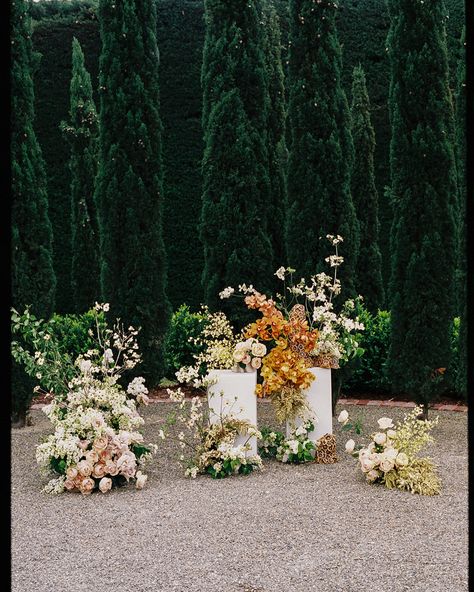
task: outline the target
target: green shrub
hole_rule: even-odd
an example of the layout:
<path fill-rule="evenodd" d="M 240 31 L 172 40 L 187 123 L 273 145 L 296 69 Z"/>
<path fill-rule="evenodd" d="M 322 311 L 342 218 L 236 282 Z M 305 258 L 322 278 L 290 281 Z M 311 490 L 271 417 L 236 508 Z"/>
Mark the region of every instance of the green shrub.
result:
<path fill-rule="evenodd" d="M 364 354 L 358 361 L 358 366 L 355 370 L 352 376 L 347 382 L 346 386 L 348 390 L 357 391 L 376 391 L 388 392 L 390 388 L 385 372 L 385 363 L 387 358 L 390 339 L 390 311 L 380 310 L 376 314 L 372 314 L 366 311 L 360 315 L 366 329 L 361 334 L 360 347 L 364 349 Z"/>
<path fill-rule="evenodd" d="M 90 310 L 82 314 L 70 314 L 66 315 L 54 314 L 48 324 L 48 328 L 52 335 L 57 341 L 62 352 L 68 354 L 73 361 L 80 355 L 85 353 L 87 350 L 96 346 L 96 342 L 93 336 L 88 331 L 92 331 L 94 336 L 96 333 L 96 320 L 103 326 L 105 326 L 105 318 L 102 312 L 98 313 L 94 310 Z"/>
<path fill-rule="evenodd" d="M 183 304 L 173 313 L 165 339 L 164 344 L 164 357 L 168 375 L 172 375 L 184 365 L 191 366 L 195 363 L 193 355 L 199 353 L 200 347 L 193 342 L 192 339 L 198 337 L 201 332 L 205 322 L 205 316 L 200 313 L 192 313 L 188 305 Z"/>

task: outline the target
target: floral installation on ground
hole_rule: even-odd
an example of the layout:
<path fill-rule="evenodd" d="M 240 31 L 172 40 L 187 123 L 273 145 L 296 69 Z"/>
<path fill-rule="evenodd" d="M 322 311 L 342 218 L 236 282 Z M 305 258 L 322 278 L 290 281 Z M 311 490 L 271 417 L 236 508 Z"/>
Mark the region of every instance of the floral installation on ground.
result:
<path fill-rule="evenodd" d="M 204 397 L 196 396 L 186 402 L 184 392 L 179 388 L 175 390 L 168 389 L 168 393 L 171 400 L 178 404 L 177 410 L 169 415 L 165 428 L 160 433 L 161 438 L 171 438 L 171 426 L 175 426 L 179 432 L 177 436 L 180 450 L 179 461 L 185 470 L 185 475 L 194 478 L 199 474 L 208 474 L 217 479 L 235 475 L 246 475 L 262 467 L 261 457 L 257 455 L 248 455 L 251 448 L 250 441 L 251 437 L 261 438 L 261 434 L 254 425 L 245 420 L 237 419 L 234 414 L 233 405 L 226 402 L 220 407 L 220 411 L 214 414 L 206 407 Z M 243 444 L 236 445 L 235 441 L 237 436 L 243 436 Z"/>
<path fill-rule="evenodd" d="M 417 405 L 411 412 L 405 415 L 403 421 L 394 424 L 391 418 L 383 417 L 378 420 L 379 430 L 370 436 L 370 442 L 366 445 L 357 445 L 353 439 L 347 441 L 345 447 L 346 451 L 357 459 L 361 470 L 369 483 L 381 483 L 390 489 L 395 488 L 429 496 L 440 494 L 441 481 L 437 473 L 435 466 L 430 458 L 417 456 L 419 451 L 434 440 L 430 433 L 438 422 L 438 417 L 431 421 L 419 419 L 423 409 Z M 351 429 L 348 413 L 344 410 L 339 416 L 338 420 L 342 423 L 342 430 Z"/>
<path fill-rule="evenodd" d="M 17 360 L 27 360 L 29 371 L 37 370 L 35 375 L 40 384 L 34 390 L 45 393 L 51 402 L 42 409 L 54 426 L 54 433 L 45 437 L 36 449 L 36 459 L 43 473 L 54 475 L 42 491 L 57 494 L 66 491 L 78 491 L 87 496 L 95 490 L 105 493 L 113 487 L 134 481 L 137 489 L 143 489 L 148 477 L 142 469 L 158 448 L 153 444 L 145 444 L 140 430 L 145 421 L 138 411 L 139 404 L 148 405 L 148 391 L 143 377 L 134 377 L 125 389 L 118 382 L 123 373 L 134 368 L 141 360 L 136 339 L 138 331 L 131 327 L 125 330 L 118 320 L 110 330 L 104 321 L 99 322 L 100 314 L 109 310 L 109 305 L 96 303 L 94 310 L 96 314 L 96 335 L 91 334 L 98 345 L 79 356 L 72 365 L 68 356 L 63 354 L 47 329 L 47 324 L 26 312 L 23 316 L 17 315 L 15 330 L 20 331 L 33 322 L 35 328 L 37 351 L 30 352 L 16 342 L 14 355 Z M 43 376 L 47 385 L 47 391 L 41 388 Z M 63 378 L 68 377 L 66 385 Z"/>
<path fill-rule="evenodd" d="M 287 438 L 281 431 L 265 427 L 261 429 L 262 438 L 259 449 L 262 458 L 275 458 L 283 463 L 294 464 L 300 464 L 314 461 L 316 448 L 316 444 L 308 438 L 308 433 L 314 430 L 314 423 L 310 420 L 306 420 L 298 426 L 293 426 Z"/>
<path fill-rule="evenodd" d="M 321 273 L 312 276 L 308 285 L 303 278 L 295 285 L 293 281 L 294 269 L 281 267 L 274 273 L 284 284 L 283 294 L 277 294 L 274 300 L 260 293 L 253 286 L 239 285 L 237 295 L 234 288 L 228 287 L 219 294 L 221 298 L 242 295 L 248 308 L 259 311 L 263 316 L 243 329 L 246 338 L 254 338 L 269 343 L 268 353 L 263 356 L 260 371 L 264 382 L 257 385 L 257 396 L 269 396 L 274 406 L 277 419 L 282 422 L 302 416 L 308 411 L 303 391 L 309 387 L 315 378 L 309 368 L 315 366 L 338 369 L 340 363 L 362 354 L 354 332 L 365 329 L 358 317 L 353 318 L 355 307 L 355 300 L 346 300 L 338 314 L 334 310 L 333 297 L 340 293 L 341 285 L 337 275 L 337 269 L 344 260 L 338 254 L 338 244 L 343 240 L 341 236 L 326 235 L 336 252 L 325 260 L 334 270 L 333 276 Z"/>

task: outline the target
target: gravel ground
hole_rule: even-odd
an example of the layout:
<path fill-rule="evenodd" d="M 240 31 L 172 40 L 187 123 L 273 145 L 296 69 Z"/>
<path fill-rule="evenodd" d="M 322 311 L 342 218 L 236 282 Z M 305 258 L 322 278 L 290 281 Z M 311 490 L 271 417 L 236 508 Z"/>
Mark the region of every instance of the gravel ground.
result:
<path fill-rule="evenodd" d="M 385 590 L 392 592 L 467 592 L 467 414 L 443 411 L 433 433 L 437 442 L 428 451 L 439 466 L 444 488 L 438 497 L 426 497 L 366 484 L 355 466 L 355 461 L 343 452 L 346 434 L 338 436 L 339 462 L 333 465 L 289 466 L 266 460 L 262 473 L 216 481 L 204 476 L 193 481 L 184 478 L 174 459 L 176 449 L 172 442 L 165 442 L 147 471 L 149 479 L 143 491 L 128 487 L 86 497 L 79 494 L 65 494 L 57 497 L 39 493 L 44 482 L 35 464 L 34 449 L 41 435 L 50 431 L 48 419 L 38 410 L 32 412 L 34 425 L 12 432 L 12 592 L 278 592 L 379 592 Z M 157 403 L 146 408 L 145 440 L 158 442 L 157 433 L 173 403 Z M 379 416 L 404 417 L 404 409 L 348 408 L 350 415 L 361 418 L 368 431 L 374 429 Z M 261 425 L 274 424 L 271 405 L 259 402 Z"/>

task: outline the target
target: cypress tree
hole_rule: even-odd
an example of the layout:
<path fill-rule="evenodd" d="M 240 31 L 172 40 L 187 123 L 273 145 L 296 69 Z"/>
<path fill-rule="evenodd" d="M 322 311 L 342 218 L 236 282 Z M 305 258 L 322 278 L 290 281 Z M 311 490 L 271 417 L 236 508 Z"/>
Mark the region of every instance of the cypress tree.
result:
<path fill-rule="evenodd" d="M 288 195 L 289 207 L 286 230 L 288 263 L 305 277 L 328 268 L 324 260 L 333 251 L 326 238 L 327 234 L 340 234 L 344 240 L 339 250 L 345 261 L 339 270 L 344 296 L 355 294 L 355 269 L 359 247 L 359 227 L 350 190 L 350 172 L 353 159 L 353 146 L 350 131 L 350 113 L 345 93 L 341 85 L 341 52 L 335 24 L 337 4 L 324 0 L 316 3 L 312 0 L 291 0 L 290 11 L 289 106 L 288 110 L 291 139 L 288 176 Z"/>
<path fill-rule="evenodd" d="M 271 214 L 268 219 L 270 236 L 271 235 L 275 266 L 286 265 L 286 253 L 284 237 L 284 227 L 287 205 L 286 172 L 288 156 L 285 137 L 286 129 L 286 113 L 285 84 L 282 60 L 282 46 L 279 17 L 273 4 L 268 0 L 264 0 L 262 10 L 262 19 L 265 33 L 264 42 L 265 40 L 264 50 L 269 99 L 270 101 L 267 124 L 268 140 L 269 169 Z"/>
<path fill-rule="evenodd" d="M 34 94 L 33 73 L 39 62 L 39 55 L 33 52 L 31 38 L 31 20 L 29 12 L 29 3 L 25 0 L 14 0 L 11 5 L 12 26 L 11 33 L 11 136 L 12 243 L 12 305 L 21 313 L 28 304 L 36 316 L 49 318 L 53 312 L 56 282 L 52 260 L 52 229 L 48 214 L 48 202 L 45 166 L 33 126 L 34 116 Z M 12 420 L 19 425 L 24 425 L 32 394 L 32 383 L 15 362 L 12 367 Z"/>
<path fill-rule="evenodd" d="M 357 284 L 358 292 L 364 296 L 366 306 L 370 311 L 375 312 L 383 306 L 384 294 L 382 276 L 382 261 L 379 243 L 378 195 L 375 183 L 374 168 L 375 135 L 370 116 L 370 103 L 366 83 L 364 69 L 359 65 L 354 68 L 353 74 L 351 116 L 352 124 L 352 135 L 354 146 L 354 158 L 351 177 L 351 190 L 356 211 L 360 226 L 360 247 L 357 268 Z"/>
<path fill-rule="evenodd" d="M 467 182 L 466 173 L 466 56 L 465 27 L 461 34 L 460 51 L 457 74 L 456 109 L 456 145 L 459 194 L 460 237 L 459 260 L 459 300 L 460 322 L 458 349 L 458 368 L 456 386 L 457 391 L 463 396 L 467 397 L 467 378 L 468 368 L 467 359 L 468 355 L 467 348 L 467 272 L 466 250 L 467 244 L 466 205 L 467 194 L 466 189 Z"/>
<path fill-rule="evenodd" d="M 449 366 L 451 336 L 454 311 L 454 284 L 457 253 L 457 184 L 453 142 L 454 128 L 453 105 L 449 85 L 445 24 L 446 13 L 443 1 L 388 0 L 391 21 L 388 39 L 391 73 L 389 105 L 392 130 L 390 157 L 394 214 L 391 237 L 392 264 L 391 295 L 392 326 L 388 368 L 394 391 L 410 393 L 423 406 L 426 417 L 429 402 L 437 394 L 441 381 L 442 368 Z"/>
<path fill-rule="evenodd" d="M 99 165 L 96 190 L 96 202 L 98 207 L 101 255 L 101 285 L 103 299 L 111 304 L 113 314 L 120 317 L 126 326 L 140 327 L 139 344 L 144 357 L 140 372 L 151 382 L 157 381 L 163 371 L 162 343 L 169 316 L 169 305 L 166 294 L 166 261 L 162 230 L 162 128 L 159 111 L 158 65 L 159 57 L 156 36 L 156 14 L 154 0 L 100 0 L 99 13 L 102 48 L 100 59 L 100 110 Z"/>
<path fill-rule="evenodd" d="M 270 198 L 269 161 L 266 129 L 268 108 L 268 91 L 265 68 L 264 45 L 264 32 L 255 2 L 216 0 L 205 0 L 206 33 L 202 65 L 204 153 L 202 165 L 203 177 L 203 198 L 200 229 L 205 259 L 202 281 L 206 302 L 212 307 L 223 307 L 228 313 L 229 301 L 218 301 L 218 292 L 227 286 L 251 283 L 264 290 L 272 287 L 274 278 L 272 243 L 269 234 L 268 218 L 273 215 L 273 205 Z M 234 320 L 245 317 L 244 312 L 232 315 Z"/>
<path fill-rule="evenodd" d="M 70 86 L 70 103 L 69 122 L 62 122 L 61 128 L 70 145 L 71 197 L 71 229 L 72 245 L 71 278 L 72 294 L 75 312 L 82 313 L 89 309 L 100 297 L 100 272 L 99 239 L 97 212 L 94 199 L 94 184 L 97 166 L 98 117 L 93 99 L 91 79 L 84 63 L 84 56 L 79 42 L 75 37 L 72 42 L 72 76 Z"/>

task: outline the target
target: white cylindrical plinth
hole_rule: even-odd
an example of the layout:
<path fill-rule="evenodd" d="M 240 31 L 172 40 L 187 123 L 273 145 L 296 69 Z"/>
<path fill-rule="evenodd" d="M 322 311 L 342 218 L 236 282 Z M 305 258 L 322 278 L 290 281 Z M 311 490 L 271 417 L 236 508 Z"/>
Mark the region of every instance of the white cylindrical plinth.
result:
<path fill-rule="evenodd" d="M 207 391 L 210 416 L 210 422 L 215 423 L 219 421 L 221 416 L 230 415 L 238 419 L 249 421 L 252 425 L 257 426 L 257 400 L 255 392 L 256 384 L 256 372 L 244 373 L 237 373 L 230 370 L 211 370 L 207 376 L 215 383 L 208 387 Z M 247 455 L 252 456 L 257 454 L 257 440 L 255 436 L 252 436 L 249 441 L 251 448 Z M 237 446 L 243 444 L 248 440 L 248 436 L 244 435 L 238 435 L 234 444 Z"/>
<path fill-rule="evenodd" d="M 332 399 L 331 376 L 331 368 L 312 367 L 308 369 L 316 376 L 308 389 L 304 391 L 310 411 L 316 416 L 317 420 L 314 431 L 308 433 L 308 438 L 314 442 L 325 434 L 333 434 L 332 423 Z M 297 417 L 293 423 L 287 421 L 286 429 L 288 437 L 293 426 L 297 427 L 303 423 L 303 419 Z"/>

